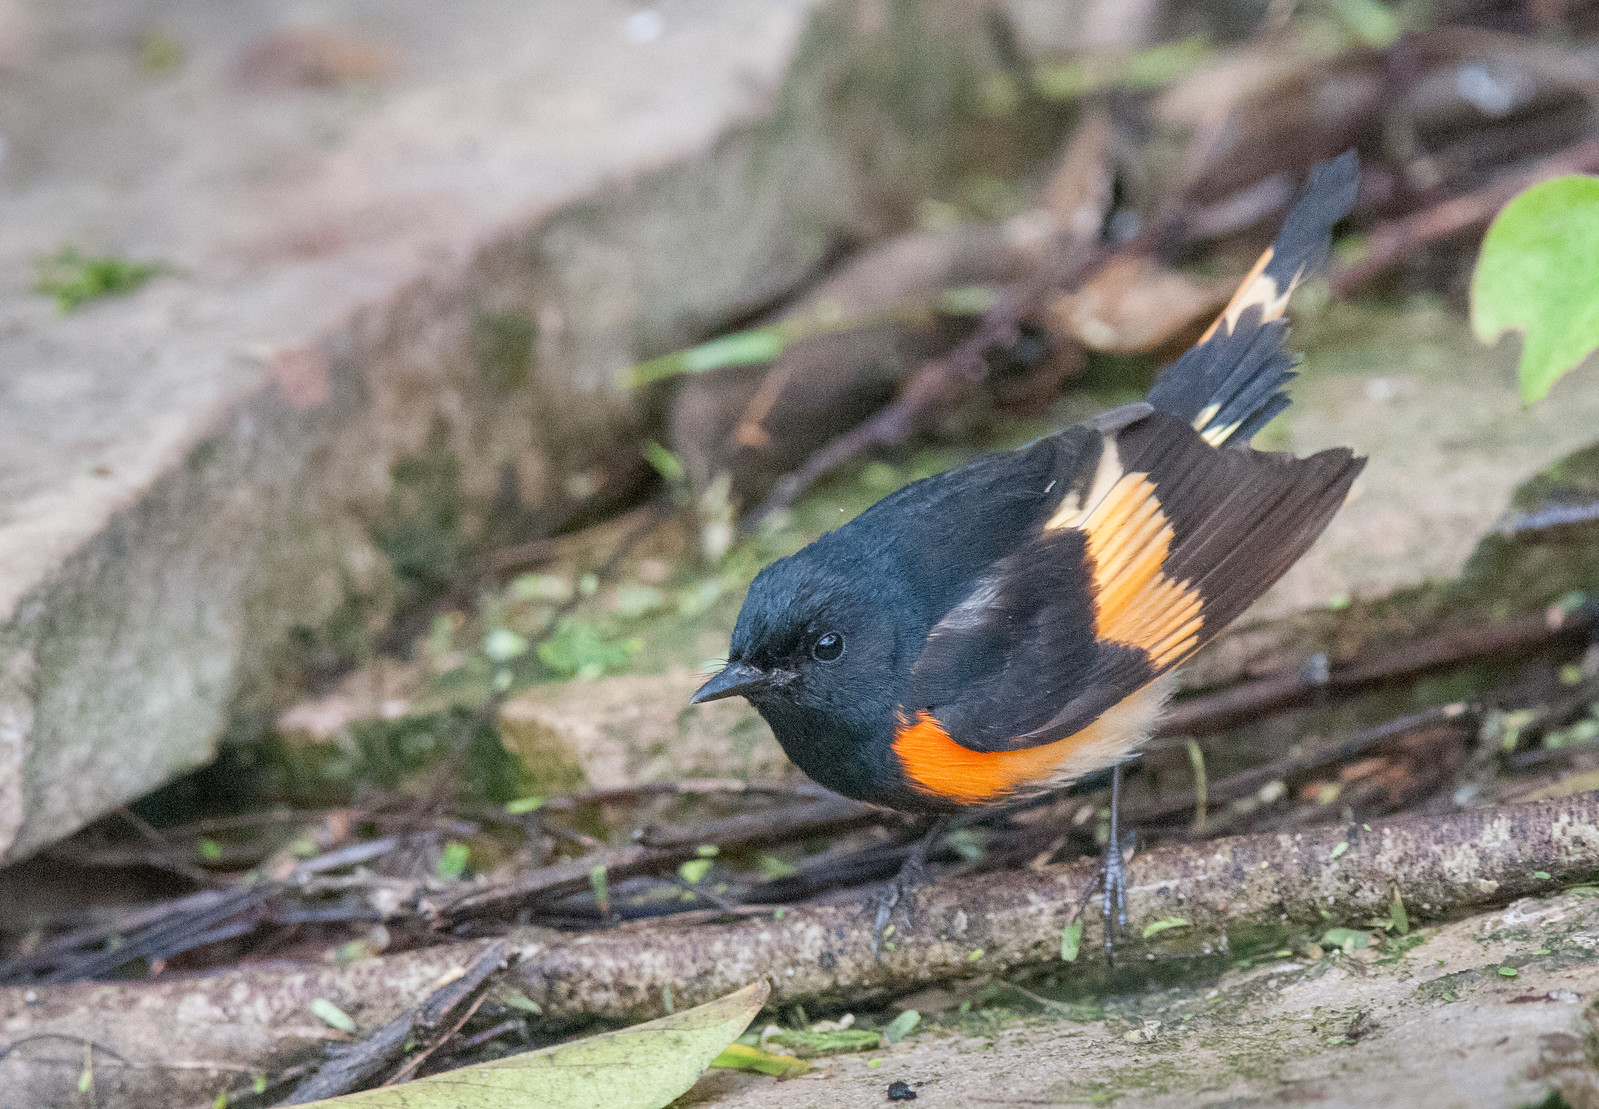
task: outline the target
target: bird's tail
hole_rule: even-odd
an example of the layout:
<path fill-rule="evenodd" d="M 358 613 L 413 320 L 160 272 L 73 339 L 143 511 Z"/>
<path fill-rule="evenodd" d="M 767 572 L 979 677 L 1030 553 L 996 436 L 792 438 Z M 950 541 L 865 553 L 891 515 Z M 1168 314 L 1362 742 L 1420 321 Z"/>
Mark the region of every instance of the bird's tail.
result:
<path fill-rule="evenodd" d="M 1282 229 L 1197 344 L 1164 371 L 1147 394 L 1150 405 L 1189 421 L 1213 446 L 1246 446 L 1255 433 L 1291 403 L 1285 392 L 1296 358 L 1282 347 L 1287 327 L 1282 318 L 1294 287 L 1324 266 L 1330 249 L 1331 228 L 1350 211 L 1355 199 L 1359 173 L 1357 155 L 1352 151 L 1313 167 L 1305 192 L 1290 212 Z"/>

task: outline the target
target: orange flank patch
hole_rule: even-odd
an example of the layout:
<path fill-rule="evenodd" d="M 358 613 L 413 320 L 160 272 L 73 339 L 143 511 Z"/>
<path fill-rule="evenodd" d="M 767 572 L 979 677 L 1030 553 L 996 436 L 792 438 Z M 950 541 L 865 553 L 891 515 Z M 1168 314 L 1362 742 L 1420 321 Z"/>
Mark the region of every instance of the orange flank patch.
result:
<path fill-rule="evenodd" d="M 1161 571 L 1175 535 L 1146 473 L 1126 473 L 1083 521 L 1094 581 L 1097 638 L 1143 649 L 1158 670 L 1174 664 L 1195 647 L 1203 621 L 1201 593 L 1182 582 L 1175 582 Z"/>
<path fill-rule="evenodd" d="M 892 746 L 907 777 L 918 791 L 958 804 L 979 804 L 998 801 L 1030 788 L 1054 788 L 1113 763 L 1145 742 L 1165 699 L 1167 683 L 1158 680 L 1113 706 L 1083 730 L 1055 742 L 1013 751 L 978 752 L 959 745 L 930 713 L 921 710 L 912 721 L 902 711 Z"/>

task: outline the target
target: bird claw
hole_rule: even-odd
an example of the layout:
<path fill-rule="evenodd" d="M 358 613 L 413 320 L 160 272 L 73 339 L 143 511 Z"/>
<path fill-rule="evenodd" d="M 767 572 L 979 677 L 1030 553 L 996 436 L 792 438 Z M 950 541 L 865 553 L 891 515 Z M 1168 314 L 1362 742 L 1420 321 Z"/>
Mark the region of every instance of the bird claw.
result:
<path fill-rule="evenodd" d="M 910 912 L 916 902 L 916 889 L 927 880 L 926 855 L 927 844 L 940 832 L 935 829 L 900 864 L 899 874 L 886 881 L 873 899 L 876 905 L 876 918 L 871 925 L 871 956 L 875 959 L 883 960 L 883 944 L 889 930 L 889 923 L 896 916 L 900 923 L 894 925 L 896 931 L 901 927 L 910 933 Z"/>
<path fill-rule="evenodd" d="M 925 882 L 925 867 L 921 851 L 914 850 L 907 857 L 896 875 L 881 887 L 874 898 L 876 908 L 871 947 L 874 958 L 881 959 L 881 951 L 892 918 L 898 917 L 897 930 L 901 925 L 908 932 L 911 925 L 910 917 L 917 888 Z"/>
<path fill-rule="evenodd" d="M 1107 960 L 1113 962 L 1114 937 L 1117 927 L 1125 928 L 1127 924 L 1126 895 L 1128 882 L 1123 845 L 1113 842 L 1108 843 L 1101 872 L 1103 895 L 1104 939 Z"/>

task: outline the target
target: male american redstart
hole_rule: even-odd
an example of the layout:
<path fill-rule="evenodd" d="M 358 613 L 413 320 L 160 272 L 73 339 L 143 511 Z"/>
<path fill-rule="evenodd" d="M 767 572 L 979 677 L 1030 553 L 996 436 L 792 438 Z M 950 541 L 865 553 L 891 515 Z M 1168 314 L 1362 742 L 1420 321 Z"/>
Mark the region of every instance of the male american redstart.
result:
<path fill-rule="evenodd" d="M 1295 357 L 1283 350 L 1285 306 L 1294 287 L 1326 263 L 1332 226 L 1354 205 L 1359 166 L 1353 151 L 1316 167 L 1283 228 L 1201 340 L 1161 374 L 1144 401 L 1117 408 L 1083 424 L 909 485 L 757 576 L 739 613 L 726 666 L 694 695 L 695 704 L 741 694 L 758 709 L 791 759 L 818 782 L 850 797 L 908 812 L 945 815 L 1052 790 L 1129 759 L 1150 736 L 1172 687 L 1172 671 L 1255 601 L 1307 550 L 1342 504 L 1364 462 L 1342 447 L 1302 458 L 1250 449 L 1250 438 L 1285 407 Z M 1115 823 L 1116 771 L 1104 885 L 1108 948 L 1114 909 L 1125 924 L 1125 877 Z M 880 933 L 898 889 L 878 913 Z"/>

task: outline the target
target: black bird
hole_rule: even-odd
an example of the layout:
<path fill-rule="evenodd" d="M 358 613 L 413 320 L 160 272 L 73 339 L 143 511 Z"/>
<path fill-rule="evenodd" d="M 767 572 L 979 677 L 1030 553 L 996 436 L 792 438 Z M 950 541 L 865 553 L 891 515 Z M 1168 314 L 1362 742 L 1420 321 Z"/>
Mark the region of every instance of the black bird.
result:
<path fill-rule="evenodd" d="M 1280 233 L 1201 340 L 1162 373 L 1143 402 L 1120 407 L 1087 422 L 907 486 L 756 576 L 739 615 L 725 668 L 695 693 L 694 704 L 741 694 L 758 709 L 791 759 L 815 780 L 847 796 L 907 812 L 946 815 L 1061 787 L 1091 772 L 1113 767 L 1112 829 L 1104 881 L 1107 948 L 1114 914 L 1125 924 L 1123 862 L 1115 826 L 1119 766 L 1149 738 L 1172 688 L 1172 672 L 1268 589 L 1322 533 L 1365 463 L 1341 447 L 1303 458 L 1252 450 L 1249 439 L 1290 403 L 1284 392 L 1296 358 L 1284 350 L 1286 301 L 1298 283 L 1326 263 L 1332 227 L 1353 205 L 1359 166 L 1352 152 L 1317 167 Z M 880 906 L 877 931 L 922 860 L 917 852 Z"/>

